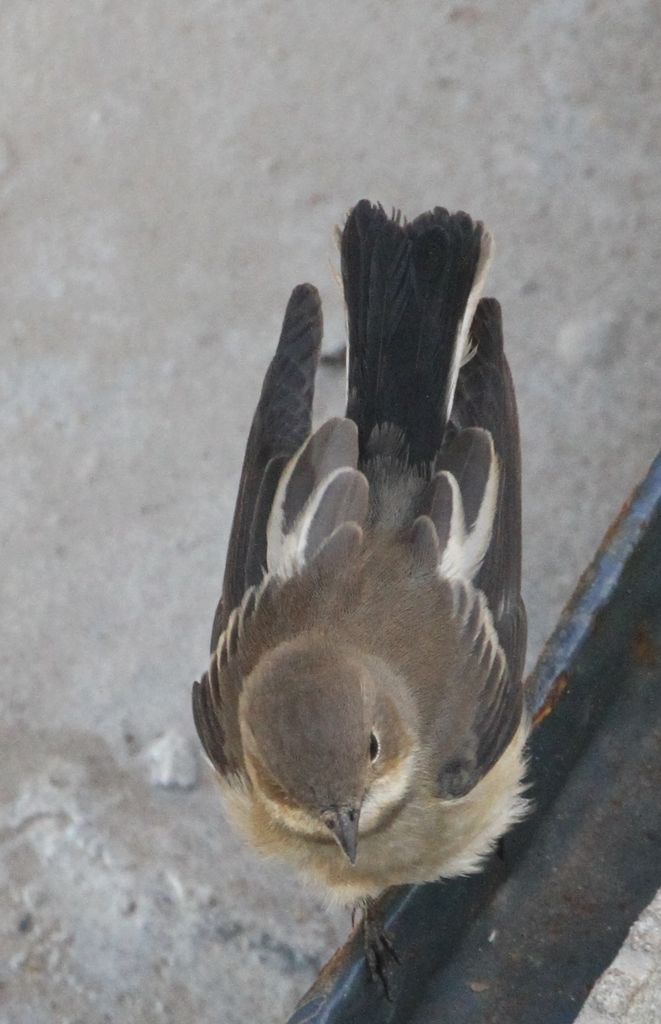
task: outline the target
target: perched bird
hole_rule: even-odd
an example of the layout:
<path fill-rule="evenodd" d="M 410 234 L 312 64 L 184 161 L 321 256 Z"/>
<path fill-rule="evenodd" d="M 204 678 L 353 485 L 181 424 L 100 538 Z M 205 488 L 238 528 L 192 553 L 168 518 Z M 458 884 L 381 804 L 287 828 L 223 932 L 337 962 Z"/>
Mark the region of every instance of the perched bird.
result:
<path fill-rule="evenodd" d="M 194 720 L 203 746 L 221 781 L 230 815 L 259 850 L 280 856 L 318 882 L 333 899 L 364 906 L 370 965 L 380 972 L 389 947 L 370 917 L 371 900 L 388 887 L 474 872 L 503 834 L 524 813 L 523 784 L 527 727 L 521 695 L 527 621 L 520 593 L 521 534 L 519 437 L 514 393 L 503 346 L 499 304 L 480 297 L 492 250 L 491 236 L 467 215 L 437 208 L 408 223 L 363 200 L 350 212 L 341 236 L 342 275 L 348 315 L 348 395 L 346 417 L 332 419 L 311 432 L 311 406 L 322 333 L 320 297 L 310 284 L 294 289 L 250 430 L 232 527 L 221 598 L 213 626 L 210 667 L 193 689 Z"/>

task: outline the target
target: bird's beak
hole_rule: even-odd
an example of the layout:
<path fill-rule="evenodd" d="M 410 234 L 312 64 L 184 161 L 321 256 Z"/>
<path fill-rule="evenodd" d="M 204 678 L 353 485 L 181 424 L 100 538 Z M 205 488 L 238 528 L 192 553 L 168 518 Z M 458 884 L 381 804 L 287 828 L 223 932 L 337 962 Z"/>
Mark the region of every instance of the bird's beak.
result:
<path fill-rule="evenodd" d="M 351 863 L 355 864 L 357 853 L 360 808 L 339 809 L 333 808 L 322 813 L 322 820 L 332 833 L 334 838 Z"/>

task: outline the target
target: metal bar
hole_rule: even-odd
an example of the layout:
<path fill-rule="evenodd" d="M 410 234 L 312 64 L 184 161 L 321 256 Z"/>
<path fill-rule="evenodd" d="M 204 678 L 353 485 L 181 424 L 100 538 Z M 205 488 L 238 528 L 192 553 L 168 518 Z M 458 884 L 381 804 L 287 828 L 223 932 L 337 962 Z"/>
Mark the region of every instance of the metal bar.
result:
<path fill-rule="evenodd" d="M 530 779 L 535 811 L 506 838 L 504 860 L 493 856 L 482 875 L 400 890 L 384 897 L 386 924 L 403 962 L 393 975 L 393 1002 L 367 978 L 360 936 L 356 931 L 325 967 L 288 1024 L 390 1023 L 525 1024 L 538 1019 L 548 1024 L 570 1024 L 597 978 L 613 959 L 629 928 L 661 883 L 661 501 L 661 454 L 605 537 L 545 649 L 526 688 L 536 725 L 530 744 Z"/>

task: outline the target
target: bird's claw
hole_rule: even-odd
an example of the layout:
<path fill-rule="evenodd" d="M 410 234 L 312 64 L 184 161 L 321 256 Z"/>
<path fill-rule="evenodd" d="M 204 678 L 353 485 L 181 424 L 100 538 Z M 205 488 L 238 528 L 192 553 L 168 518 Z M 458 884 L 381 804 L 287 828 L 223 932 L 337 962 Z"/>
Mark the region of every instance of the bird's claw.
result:
<path fill-rule="evenodd" d="M 379 927 L 366 912 L 363 922 L 366 960 L 369 974 L 371 981 L 380 981 L 385 997 L 389 1002 L 393 1002 L 389 978 L 394 966 L 401 963 L 390 935 Z"/>

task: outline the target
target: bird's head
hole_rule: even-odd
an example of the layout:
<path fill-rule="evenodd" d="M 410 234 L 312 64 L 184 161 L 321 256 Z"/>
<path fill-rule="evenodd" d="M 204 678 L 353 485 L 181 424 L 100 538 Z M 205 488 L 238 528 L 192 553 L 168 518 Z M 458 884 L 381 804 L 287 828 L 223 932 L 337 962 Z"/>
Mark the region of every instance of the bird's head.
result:
<path fill-rule="evenodd" d="M 245 683 L 240 710 L 242 736 L 248 772 L 259 797 L 266 802 L 273 816 L 295 831 L 335 840 L 352 864 L 356 861 L 360 832 L 370 828 L 404 798 L 412 770 L 413 733 L 396 697 L 381 681 L 371 660 L 352 648 L 340 649 L 322 640 L 301 639 L 282 644 L 264 658 Z"/>

